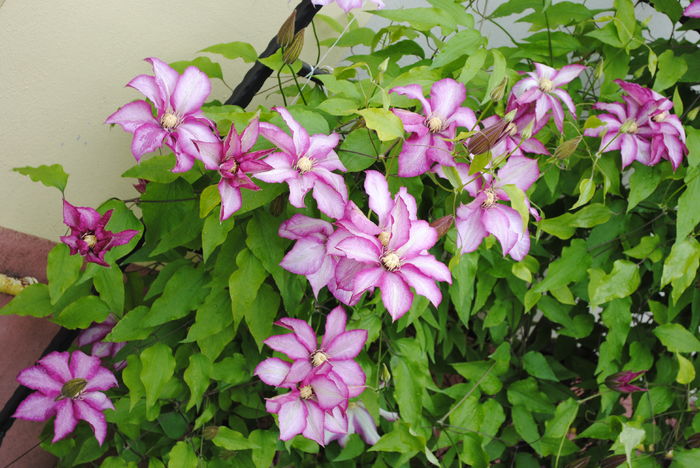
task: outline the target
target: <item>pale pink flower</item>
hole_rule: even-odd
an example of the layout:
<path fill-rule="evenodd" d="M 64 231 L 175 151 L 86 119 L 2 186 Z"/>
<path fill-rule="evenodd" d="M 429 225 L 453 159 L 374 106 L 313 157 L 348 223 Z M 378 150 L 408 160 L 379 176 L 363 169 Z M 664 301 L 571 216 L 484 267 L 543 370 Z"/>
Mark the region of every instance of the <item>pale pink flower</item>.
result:
<path fill-rule="evenodd" d="M 37 365 L 24 370 L 16 377 L 19 383 L 37 391 L 29 395 L 19 406 L 13 417 L 33 421 L 44 421 L 55 416 L 53 442 L 63 439 L 75 429 L 79 419 L 84 420 L 91 426 L 100 445 L 104 442 L 108 430 L 103 411 L 114 408 L 109 398 L 102 392 L 118 385 L 112 372 L 101 366 L 99 358 L 87 355 L 80 351 L 73 352 L 53 352 L 40 359 Z"/>
<path fill-rule="evenodd" d="M 434 164 L 454 166 L 455 162 L 452 154 L 455 144 L 451 139 L 455 139 L 457 126 L 470 130 L 477 129 L 476 117 L 471 109 L 461 106 L 466 98 L 466 91 L 463 84 L 448 78 L 433 83 L 430 99 L 425 99 L 421 85 L 415 84 L 392 88 L 391 92 L 419 100 L 422 105 L 423 115 L 402 109 L 395 108 L 391 110 L 403 123 L 404 129 L 411 134 L 405 141 L 398 159 L 398 175 L 402 177 L 410 177 L 422 174 L 430 170 Z"/>
<path fill-rule="evenodd" d="M 696 18 L 700 18 L 700 0 L 693 0 L 684 10 L 683 15 L 687 17 Z"/>
<path fill-rule="evenodd" d="M 312 194 L 320 211 L 333 218 L 341 217 L 348 197 L 346 185 L 342 176 L 331 171 L 337 170 L 345 172 L 346 169 L 333 149 L 339 142 L 339 134 L 309 136 L 308 132 L 299 124 L 285 108 L 277 107 L 275 110 L 280 114 L 292 133 L 291 137 L 275 125 L 264 122 L 259 125 L 260 133 L 278 147 L 280 151 L 273 153 L 264 161 L 273 168 L 269 171 L 258 173 L 257 178 L 269 183 L 287 182 L 290 192 L 290 203 L 297 208 L 305 208 L 304 198 L 309 191 L 313 190 Z"/>
<path fill-rule="evenodd" d="M 363 0 L 335 0 L 339 7 L 343 9 L 346 13 L 353 9 L 358 8 L 362 8 L 363 4 Z M 329 4 L 333 2 L 333 0 L 311 0 L 311 3 L 318 6 L 324 6 Z M 382 8 L 385 6 L 383 0 L 370 0 L 376 4 L 378 8 Z"/>
<path fill-rule="evenodd" d="M 345 434 L 335 433 L 328 431 L 326 433 L 326 445 L 335 439 L 342 447 L 346 447 L 350 434 L 357 433 L 367 445 L 372 445 L 376 444 L 380 437 L 377 431 L 377 427 L 372 417 L 369 412 L 361 401 L 350 402 L 346 412 L 348 424 L 347 432 Z M 392 422 L 398 419 L 398 413 L 386 411 L 380 408 L 380 416 L 387 420 Z"/>
<path fill-rule="evenodd" d="M 211 90 L 211 84 L 207 76 L 195 67 L 188 67 L 182 75 L 157 58 L 146 58 L 153 68 L 154 76 L 138 75 L 126 85 L 136 89 L 146 96 L 155 106 L 158 115 L 154 117 L 149 103 L 140 99 L 125 105 L 107 118 L 105 123 L 119 125 L 126 131 L 134 135 L 131 148 L 134 156 L 138 161 L 145 154 L 155 150 L 164 144 L 172 149 L 177 159 L 173 172 L 183 172 L 192 168 L 195 160 L 202 158 L 194 141 L 216 143 L 220 142 L 213 123 L 204 117 L 201 108 Z"/>
<path fill-rule="evenodd" d="M 572 116 L 576 117 L 575 106 L 569 94 L 560 87 L 570 82 L 577 77 L 586 67 L 582 65 L 567 65 L 558 70 L 543 64 L 535 63 L 536 72 L 527 72 L 528 77 L 518 81 L 511 90 L 519 105 L 526 105 L 535 104 L 535 118 L 538 124 L 546 122 L 549 117 L 550 109 L 554 119 L 555 124 L 559 131 L 563 131 L 564 111 L 560 101 L 564 103 Z"/>

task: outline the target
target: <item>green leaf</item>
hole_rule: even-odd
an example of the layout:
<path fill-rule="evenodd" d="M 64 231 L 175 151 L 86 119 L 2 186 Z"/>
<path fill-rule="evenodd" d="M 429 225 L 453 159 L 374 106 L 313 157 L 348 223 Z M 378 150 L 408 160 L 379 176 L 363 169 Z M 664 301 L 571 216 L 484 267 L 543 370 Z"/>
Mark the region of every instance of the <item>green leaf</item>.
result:
<path fill-rule="evenodd" d="M 206 279 L 202 268 L 197 269 L 190 264 L 177 270 L 168 281 L 161 297 L 155 300 L 148 315 L 144 319 L 142 326 L 151 327 L 182 318 L 200 305 L 208 293 L 209 289 L 206 285 Z"/>
<path fill-rule="evenodd" d="M 206 262 L 217 247 L 225 242 L 229 232 L 234 228 L 234 217 L 232 216 L 223 221 L 219 221 L 219 212 L 214 212 L 209 214 L 205 220 L 202 232 L 202 245 L 204 262 Z"/>
<path fill-rule="evenodd" d="M 378 160 L 378 156 L 381 149 L 381 144 L 376 134 L 366 129 L 357 129 L 350 132 L 341 143 L 337 151 L 339 157 L 348 172 L 356 172 L 364 170 L 368 168 Z"/>
<path fill-rule="evenodd" d="M 489 79 L 487 87 L 482 103 L 483 104 L 491 100 L 491 93 L 506 77 L 506 59 L 500 51 L 496 49 L 491 49 L 491 54 L 493 57 L 493 67 Z"/>
<path fill-rule="evenodd" d="M 658 70 L 653 88 L 655 91 L 660 92 L 676 84 L 688 69 L 688 65 L 686 61 L 683 57 L 675 57 L 673 51 L 667 48 L 658 58 Z"/>
<path fill-rule="evenodd" d="M 686 187 L 678 200 L 677 209 L 676 232 L 676 241 L 682 240 L 691 234 L 700 221 L 700 211 L 697 204 L 700 199 L 700 169 L 695 168 L 689 170 L 685 178 Z"/>
<path fill-rule="evenodd" d="M 459 32 L 450 38 L 439 50 L 439 52 L 432 62 L 431 67 L 436 68 L 447 65 L 460 58 L 473 53 L 485 43 L 485 38 L 475 29 L 468 29 Z"/>
<path fill-rule="evenodd" d="M 154 182 L 166 184 L 170 183 L 179 177 L 179 174 L 170 171 L 175 165 L 175 156 L 172 154 L 154 156 L 141 161 L 136 165 L 123 173 L 121 177 L 127 177 L 138 178 Z"/>
<path fill-rule="evenodd" d="M 106 319 L 110 311 L 109 307 L 96 296 L 85 296 L 72 303 L 62 310 L 55 320 L 60 325 L 69 329 L 84 329 L 94 322 L 100 323 Z"/>
<path fill-rule="evenodd" d="M 248 249 L 244 249 L 238 255 L 236 259 L 238 269 L 231 274 L 228 284 L 231 301 L 231 308 L 234 320 L 235 328 L 240 322 L 245 316 L 247 310 L 256 298 L 259 289 L 262 283 L 268 274 L 261 263 Z"/>
<path fill-rule="evenodd" d="M 251 373 L 248 368 L 246 359 L 242 354 L 234 353 L 233 355 L 225 358 L 214 364 L 211 376 L 214 379 L 232 385 L 237 385 L 241 383 L 248 382 L 251 378 Z"/>
<path fill-rule="evenodd" d="M 444 10 L 436 8 L 402 8 L 404 9 L 390 10 L 386 9 L 369 11 L 369 13 L 397 22 L 405 22 L 417 30 L 427 32 L 437 26 L 441 27 L 444 34 L 454 31 L 457 24 L 454 17 Z"/>
<path fill-rule="evenodd" d="M 653 332 L 656 336 L 667 349 L 672 352 L 683 353 L 700 352 L 700 341 L 690 332 L 680 324 L 672 323 L 668 323 L 656 327 Z"/>
<path fill-rule="evenodd" d="M 351 115 L 357 112 L 359 105 L 355 100 L 344 98 L 332 98 L 322 101 L 316 108 L 331 115 L 340 116 L 346 116 Z"/>
<path fill-rule="evenodd" d="M 397 452 L 404 454 L 422 452 L 425 446 L 425 440 L 414 435 L 410 431 L 410 427 L 406 422 L 399 421 L 394 424 L 392 431 L 382 436 L 368 451 Z"/>
<path fill-rule="evenodd" d="M 202 402 L 202 397 L 209 385 L 210 377 L 212 370 L 212 363 L 207 357 L 200 353 L 190 355 L 189 361 L 189 365 L 184 372 L 184 380 L 190 389 L 190 398 L 185 409 L 188 411 L 196 404 L 198 409 Z"/>
<path fill-rule="evenodd" d="M 198 458 L 196 454 L 188 441 L 179 441 L 173 446 L 168 455 L 168 468 L 190 468 L 198 466 Z"/>
<path fill-rule="evenodd" d="M 132 411 L 141 398 L 145 396 L 145 387 L 141 381 L 140 374 L 142 370 L 142 363 L 138 356 L 134 354 L 127 355 L 127 365 L 122 372 L 122 379 L 129 391 L 130 407 Z"/>
<path fill-rule="evenodd" d="M 206 187 L 200 194 L 199 213 L 200 218 L 206 218 L 212 210 L 221 203 L 221 200 L 217 184 Z"/>
<path fill-rule="evenodd" d="M 223 426 L 219 426 L 217 434 L 212 441 L 212 442 L 219 447 L 229 450 L 239 450 L 258 449 L 261 447 L 244 436 L 240 432 L 235 431 Z"/>
<path fill-rule="evenodd" d="M 263 346 L 263 341 L 271 335 L 273 324 L 277 315 L 280 303 L 280 298 L 276 291 L 270 286 L 266 284 L 262 284 L 255 299 L 245 311 L 245 320 L 251 334 L 255 340 L 258 346 L 258 350 L 261 350 Z"/>
<path fill-rule="evenodd" d="M 635 263 L 625 260 L 616 260 L 613 265 L 613 268 L 609 274 L 599 269 L 588 269 L 590 279 L 588 287 L 588 292 L 591 306 L 596 306 L 617 298 L 623 298 L 628 296 L 638 289 L 640 281 L 639 269 Z"/>
<path fill-rule="evenodd" d="M 542 230 L 562 239 L 567 239 L 573 236 L 575 232 L 575 228 L 590 228 L 608 221 L 612 214 L 611 209 L 602 204 L 595 203 L 584 207 L 576 213 L 566 213 L 560 216 L 541 220 L 538 225 Z"/>
<path fill-rule="evenodd" d="M 194 66 L 211 78 L 223 79 L 221 67 L 218 63 L 214 62 L 208 57 L 197 57 L 190 61 L 181 61 L 173 62 L 169 64 L 173 69 L 180 73 L 184 72 L 187 67 Z"/>
<path fill-rule="evenodd" d="M 534 9 L 537 11 L 543 8 L 543 2 L 539 0 L 510 0 L 499 5 L 490 16 L 495 18 L 507 16 L 512 14 L 521 13 L 528 9 Z"/>
<path fill-rule="evenodd" d="M 627 462 L 631 468 L 632 466 L 632 452 L 638 445 L 642 443 L 646 436 L 646 433 L 644 429 L 637 428 L 627 423 L 622 423 L 623 428 L 619 435 L 618 442 L 624 446 Z"/>
<path fill-rule="evenodd" d="M 476 50 L 476 51 L 468 57 L 460 74 L 458 80 L 459 81 L 466 85 L 475 77 L 482 68 L 488 55 L 488 51 L 483 48 Z"/>
<path fill-rule="evenodd" d="M 561 402 L 556 408 L 553 418 L 549 420 L 545 423 L 545 430 L 544 437 L 548 437 L 560 439 L 566 436 L 578 413 L 579 405 L 574 399 L 570 398 Z"/>
<path fill-rule="evenodd" d="M 257 59 L 257 53 L 251 44 L 244 42 L 235 41 L 228 43 L 224 43 L 211 46 L 201 50 L 200 52 L 208 52 L 223 55 L 225 58 L 233 60 L 239 58 L 243 59 L 247 63 L 255 62 Z"/>
<path fill-rule="evenodd" d="M 53 313 L 53 308 L 51 304 L 48 285 L 40 283 L 36 283 L 28 286 L 18 295 L 6 305 L 0 309 L 0 315 L 13 315 L 22 316 L 45 317 Z"/>
<path fill-rule="evenodd" d="M 545 394 L 539 390 L 536 381 L 532 377 L 512 383 L 508 388 L 507 393 L 508 401 L 513 405 L 519 405 L 533 412 L 548 414 L 554 413 L 554 408 Z"/>
<path fill-rule="evenodd" d="M 676 352 L 676 356 L 678 363 L 679 367 L 678 372 L 675 381 L 683 385 L 687 385 L 691 383 L 695 380 L 696 374 L 695 368 L 692 362 L 684 357 L 680 354 Z"/>
<path fill-rule="evenodd" d="M 153 408 L 157 401 L 160 397 L 166 383 L 173 377 L 176 363 L 170 347 L 163 343 L 158 343 L 147 348 L 141 352 L 140 359 L 142 366 L 139 376 L 145 390 L 146 402 L 148 408 Z"/>
<path fill-rule="evenodd" d="M 94 285 L 100 296 L 100 299 L 106 303 L 112 312 L 116 312 L 119 316 L 123 312 L 125 295 L 124 276 L 120 268 L 116 264 L 108 268 L 100 268 L 94 276 Z"/>
<path fill-rule="evenodd" d="M 623 252 L 624 254 L 634 258 L 640 259 L 644 259 L 649 257 L 656 249 L 659 244 L 660 240 L 660 236 L 656 236 L 652 234 L 652 235 L 642 237 L 639 242 L 634 248 L 628 249 Z"/>
<path fill-rule="evenodd" d="M 584 205 L 590 201 L 595 193 L 596 185 L 592 178 L 585 178 L 580 180 L 579 187 L 579 197 L 575 204 L 569 209 L 572 210 Z"/>
<path fill-rule="evenodd" d="M 478 260 L 479 258 L 478 254 L 464 254 L 460 256 L 455 256 L 450 259 L 449 268 L 452 273 L 453 279 L 453 283 L 449 289 L 450 294 L 450 298 L 461 321 L 464 326 L 468 326 L 471 313 L 471 307 L 474 296 L 474 291 Z"/>
<path fill-rule="evenodd" d="M 516 210 L 520 215 L 523 223 L 523 230 L 527 231 L 529 216 L 529 203 L 524 191 L 515 185 L 513 184 L 507 184 L 499 187 L 504 190 L 510 199 L 512 208 Z"/>
<path fill-rule="evenodd" d="M 675 243 L 671 249 L 670 253 L 664 262 L 661 284 L 662 288 L 671 283 L 673 288 L 672 295 L 674 303 L 677 302 L 681 295 L 692 283 L 695 278 L 697 269 L 700 264 L 700 244 L 695 238 L 688 238 Z"/>
<path fill-rule="evenodd" d="M 615 9 L 616 11 L 615 16 L 617 20 L 615 24 L 620 40 L 625 47 L 629 47 L 628 43 L 632 39 L 636 27 L 636 23 L 634 7 L 632 0 L 614 0 Z"/>
<path fill-rule="evenodd" d="M 682 17 L 683 9 L 680 4 L 677 0 L 653 0 L 652 2 L 655 9 L 660 12 L 666 14 L 673 23 L 675 23 Z"/>
<path fill-rule="evenodd" d="M 461 460 L 468 466 L 475 468 L 485 468 L 489 466 L 489 455 L 484 449 L 481 435 L 474 433 L 466 433 L 463 437 L 462 451 L 460 455 Z"/>
<path fill-rule="evenodd" d="M 104 341 L 111 342 L 118 342 L 140 340 L 151 336 L 152 327 L 142 327 L 144 318 L 149 311 L 148 307 L 141 305 L 131 310 L 120 319 L 109 334 L 105 337 Z"/>
<path fill-rule="evenodd" d="M 634 171 L 630 179 L 630 193 L 628 199 L 628 204 L 627 213 L 640 202 L 644 200 L 653 193 L 658 186 L 662 179 L 662 174 L 657 168 L 645 166 L 645 165 L 638 164 L 634 166 Z"/>
<path fill-rule="evenodd" d="M 562 249 L 561 257 L 551 263 L 543 280 L 534 287 L 534 291 L 541 293 L 551 290 L 556 290 L 568 285 L 568 284 L 577 282 L 584 278 L 586 270 L 591 265 L 591 257 L 587 250 L 585 241 L 581 239 L 574 239 L 569 246 Z"/>
<path fill-rule="evenodd" d="M 72 256 L 68 246 L 60 242 L 48 253 L 47 268 L 48 286 L 52 304 L 54 304 L 60 299 L 64 292 L 78 280 L 83 262 L 83 257 L 77 254 Z"/>
<path fill-rule="evenodd" d="M 398 138 L 402 138 L 404 134 L 403 124 L 399 118 L 389 110 L 381 108 L 366 108 L 356 112 L 364 118 L 367 127 L 376 131 L 380 140 L 385 141 L 390 141 Z"/>
<path fill-rule="evenodd" d="M 256 468 L 268 468 L 273 466 L 273 461 L 276 451 L 276 445 L 278 437 L 277 433 L 273 431 L 256 429 L 249 434 L 249 441 L 259 447 L 252 449 L 251 457 Z"/>
<path fill-rule="evenodd" d="M 587 36 L 592 37 L 604 43 L 616 48 L 623 49 L 623 44 L 618 37 L 617 30 L 612 22 L 610 22 L 603 27 L 587 33 L 584 35 Z"/>
<path fill-rule="evenodd" d="M 68 175 L 60 164 L 55 164 L 51 165 L 42 165 L 35 167 L 28 166 L 24 167 L 13 168 L 13 171 L 30 177 L 32 181 L 39 182 L 48 187 L 55 187 L 63 193 L 67 185 Z"/>
<path fill-rule="evenodd" d="M 554 373 L 546 359 L 542 354 L 536 351 L 530 351 L 523 356 L 523 367 L 531 376 L 544 380 L 557 381 L 559 380 Z"/>

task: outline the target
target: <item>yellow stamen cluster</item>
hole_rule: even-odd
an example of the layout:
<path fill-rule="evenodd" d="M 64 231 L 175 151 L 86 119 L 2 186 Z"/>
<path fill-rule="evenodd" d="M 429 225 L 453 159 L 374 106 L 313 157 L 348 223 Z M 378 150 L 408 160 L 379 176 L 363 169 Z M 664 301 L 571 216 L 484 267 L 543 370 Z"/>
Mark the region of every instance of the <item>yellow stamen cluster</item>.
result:
<path fill-rule="evenodd" d="M 320 350 L 316 350 L 311 356 L 311 362 L 313 366 L 314 367 L 318 367 L 328 360 L 328 355 L 323 352 Z"/>
<path fill-rule="evenodd" d="M 628 120 L 624 122 L 620 128 L 620 132 L 622 133 L 633 134 L 637 133 L 638 129 L 638 125 L 635 120 L 631 119 L 628 119 Z"/>
<path fill-rule="evenodd" d="M 93 248 L 97 243 L 97 238 L 94 234 L 90 233 L 89 233 L 81 235 L 81 239 L 88 245 L 89 248 Z"/>
<path fill-rule="evenodd" d="M 481 207 L 484 208 L 489 208 L 495 204 L 497 199 L 496 196 L 495 191 L 491 188 L 485 189 L 486 199 L 482 204 Z"/>
<path fill-rule="evenodd" d="M 179 118 L 174 113 L 168 112 L 161 117 L 161 125 L 165 130 L 170 130 L 176 127 L 179 123 Z"/>
<path fill-rule="evenodd" d="M 307 400 L 311 398 L 313 395 L 313 390 L 311 386 L 307 385 L 302 387 L 299 390 L 301 399 Z"/>
<path fill-rule="evenodd" d="M 653 120 L 658 123 L 665 121 L 665 120 L 669 115 L 669 113 L 665 111 L 663 111 L 652 118 L 652 120 Z"/>
<path fill-rule="evenodd" d="M 385 254 L 385 255 L 381 257 L 381 262 L 384 267 L 389 271 L 396 271 L 401 266 L 401 262 L 400 258 L 395 252 L 390 252 Z"/>
<path fill-rule="evenodd" d="M 305 156 L 304 156 L 300 158 L 299 159 L 296 164 L 296 169 L 302 174 L 303 174 L 311 170 L 313 166 L 313 161 L 309 158 Z"/>
<path fill-rule="evenodd" d="M 554 88 L 555 87 L 552 81 L 546 77 L 542 77 L 539 81 L 539 88 L 542 92 L 546 93 L 550 93 Z"/>
<path fill-rule="evenodd" d="M 381 231 L 377 236 L 377 238 L 385 248 L 388 244 L 390 240 L 391 235 L 390 232 L 385 231 Z"/>
<path fill-rule="evenodd" d="M 437 133 L 441 132 L 444 128 L 445 124 L 439 117 L 435 116 L 430 116 L 426 121 L 426 125 L 431 133 Z"/>

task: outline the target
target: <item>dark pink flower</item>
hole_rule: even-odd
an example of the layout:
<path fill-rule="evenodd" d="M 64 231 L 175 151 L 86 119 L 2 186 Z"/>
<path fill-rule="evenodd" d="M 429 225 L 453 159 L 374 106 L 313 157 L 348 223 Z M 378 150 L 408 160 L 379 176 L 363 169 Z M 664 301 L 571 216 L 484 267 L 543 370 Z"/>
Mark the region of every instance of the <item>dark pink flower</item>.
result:
<path fill-rule="evenodd" d="M 486 235 L 493 234 L 501 244 L 504 256 L 509 255 L 516 260 L 522 260 L 528 253 L 530 246 L 530 238 L 521 215 L 514 209 L 498 201 L 510 201 L 509 197 L 502 187 L 511 183 L 525 192 L 537 179 L 539 174 L 537 161 L 523 157 L 517 156 L 509 158 L 505 165 L 499 169 L 495 179 L 489 174 L 469 175 L 469 167 L 465 164 L 458 164 L 457 171 L 467 191 L 475 200 L 465 205 L 461 205 L 457 210 L 455 222 L 458 234 L 457 243 L 462 252 L 471 252 L 477 249 Z"/>
<path fill-rule="evenodd" d="M 694 18 L 700 18 L 700 0 L 693 0 L 685 9 L 683 13 L 684 16 Z"/>
<path fill-rule="evenodd" d="M 74 430 L 79 420 L 84 420 L 91 426 L 100 445 L 105 441 L 107 425 L 102 411 L 115 408 L 103 392 L 118 384 L 112 372 L 101 366 L 99 358 L 87 355 L 80 351 L 71 352 L 52 352 L 38 361 L 38 365 L 23 370 L 17 377 L 19 383 L 37 391 L 29 395 L 19 406 L 13 417 L 33 421 L 44 421 L 55 416 L 53 442 L 63 439 Z"/>
<path fill-rule="evenodd" d="M 115 343 L 102 341 L 112 330 L 117 322 L 115 316 L 110 314 L 102 323 L 94 323 L 88 328 L 80 332 L 76 340 L 77 347 L 92 345 L 91 351 L 91 355 L 100 358 L 112 358 L 127 344 L 123 342 Z M 122 370 L 126 365 L 126 361 L 114 362 L 114 370 Z"/>
<path fill-rule="evenodd" d="M 153 68 L 154 76 L 139 75 L 126 85 L 136 89 L 146 96 L 155 106 L 157 114 L 154 118 L 150 105 L 141 99 L 127 104 L 108 117 L 105 122 L 109 124 L 118 124 L 126 131 L 134 135 L 132 142 L 132 152 L 137 161 L 145 154 L 154 150 L 165 144 L 172 149 L 177 159 L 173 172 L 185 172 L 193 166 L 194 160 L 202 158 L 194 141 L 202 141 L 216 144 L 220 142 L 213 123 L 204 117 L 201 108 L 211 90 L 211 84 L 207 76 L 195 67 L 188 67 L 182 75 L 157 58 L 146 58 Z"/>
<path fill-rule="evenodd" d="M 629 393 L 639 391 L 648 391 L 645 389 L 629 383 L 647 371 L 640 371 L 636 372 L 628 371 L 624 371 L 613 374 L 605 379 L 605 385 L 615 391 Z"/>
<path fill-rule="evenodd" d="M 259 133 L 259 121 L 257 115 L 239 135 L 233 124 L 223 144 L 204 142 L 199 141 L 195 142 L 200 150 L 203 162 L 206 168 L 217 170 L 222 177 L 218 185 L 221 201 L 220 221 L 227 219 L 241 208 L 242 201 L 240 188 L 257 191 L 261 189 L 253 183 L 249 175 L 271 170 L 272 167 L 260 159 L 274 150 L 270 149 L 252 152 L 250 151 L 257 141 Z"/>
<path fill-rule="evenodd" d="M 127 244 L 139 232 L 135 230 L 127 230 L 116 233 L 106 230 L 105 227 L 111 217 L 113 210 L 107 211 L 104 215 L 100 215 L 96 210 L 88 207 L 76 207 L 64 200 L 63 204 L 64 222 L 71 230 L 70 235 L 60 237 L 61 241 L 68 245 L 71 255 L 79 253 L 88 261 L 104 266 L 110 265 L 103 259 L 107 251 L 117 246 Z"/>
<path fill-rule="evenodd" d="M 361 8 L 363 5 L 363 0 L 335 0 L 339 7 L 343 9 L 346 13 L 353 9 L 357 8 Z M 312 0 L 311 3 L 315 5 L 325 6 L 333 2 L 333 0 Z M 370 0 L 373 2 L 380 8 L 384 8 L 384 2 L 381 0 Z"/>
<path fill-rule="evenodd" d="M 426 297 L 437 307 L 443 298 L 435 281 L 445 281 L 451 284 L 451 273 L 445 265 L 437 261 L 428 251 L 438 240 L 438 232 L 425 221 L 415 219 L 415 201 L 407 192 L 397 196 L 392 200 L 384 177 L 375 171 L 368 171 L 364 187 L 370 196 L 370 207 L 378 213 L 379 225 L 373 223 L 350 201 L 344 218 L 338 221 L 339 228 L 333 236 L 334 251 L 360 264 L 352 278 L 346 279 L 352 282 L 343 288 L 351 291 L 354 297 L 378 286 L 382 292 L 382 302 L 395 321 L 408 311 L 413 301 L 412 287 L 417 293 Z"/>
<path fill-rule="evenodd" d="M 423 115 L 401 109 L 392 109 L 392 112 L 402 120 L 405 130 L 411 134 L 405 141 L 398 159 L 398 175 L 402 177 L 410 177 L 422 174 L 430 170 L 434 163 L 442 165 L 454 166 L 453 150 L 455 143 L 447 140 L 455 139 L 457 126 L 473 131 L 477 126 L 476 117 L 471 109 L 461 106 L 466 98 L 466 92 L 463 84 L 448 78 L 433 83 L 430 99 L 425 99 L 420 85 L 414 84 L 392 88 L 390 92 L 401 94 L 421 101 Z"/>
<path fill-rule="evenodd" d="M 272 169 L 255 175 L 258 179 L 271 183 L 287 182 L 290 192 L 290 203 L 297 208 L 305 208 L 304 198 L 310 190 L 321 212 L 333 218 L 341 218 L 348 195 L 343 176 L 330 171 L 338 170 L 344 172 L 346 169 L 334 151 L 339 141 L 339 134 L 309 136 L 308 132 L 299 124 L 284 107 L 274 108 L 282 117 L 292 133 L 291 137 L 274 125 L 264 122 L 259 125 L 260 133 L 282 150 L 269 155 L 265 161 Z"/>
<path fill-rule="evenodd" d="M 360 395 L 364 389 L 366 377 L 361 367 L 353 360 L 361 351 L 367 339 L 368 331 L 363 329 L 345 331 L 347 317 L 342 307 L 338 306 L 327 315 L 325 333 L 319 347 L 316 335 L 311 327 L 304 321 L 292 318 L 283 318 L 275 324 L 293 331 L 293 333 L 281 335 L 274 335 L 266 339 L 264 343 L 274 350 L 285 354 L 294 361 L 289 374 L 286 378 L 285 382 L 296 383 L 310 373 L 314 367 L 318 367 L 327 362 L 331 364 L 333 370 L 343 381 L 347 387 L 349 398 Z"/>
<path fill-rule="evenodd" d="M 519 105 L 529 105 L 534 102 L 535 119 L 538 123 L 547 122 L 550 109 L 554 118 L 555 124 L 559 131 L 563 130 L 564 111 L 560 101 L 565 104 L 572 116 L 576 117 L 575 106 L 569 94 L 560 87 L 570 82 L 577 77 L 586 67 L 582 65 L 567 65 L 558 70 L 543 64 L 535 63 L 536 71 L 527 73 L 528 77 L 518 81 L 511 90 Z"/>

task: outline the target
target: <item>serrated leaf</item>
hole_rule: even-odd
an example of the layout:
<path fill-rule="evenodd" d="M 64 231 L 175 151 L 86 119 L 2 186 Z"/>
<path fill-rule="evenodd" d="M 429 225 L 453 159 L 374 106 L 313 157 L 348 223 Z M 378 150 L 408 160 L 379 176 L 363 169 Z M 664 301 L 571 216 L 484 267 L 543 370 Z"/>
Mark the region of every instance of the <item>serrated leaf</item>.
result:
<path fill-rule="evenodd" d="M 39 182 L 48 187 L 55 187 L 63 193 L 67 185 L 68 175 L 60 164 L 55 164 L 51 165 L 42 165 L 34 167 L 29 166 L 23 167 L 13 168 L 13 171 L 29 177 L 35 182 Z"/>

